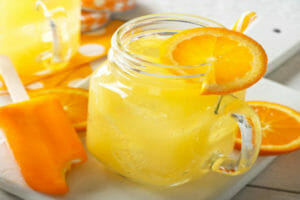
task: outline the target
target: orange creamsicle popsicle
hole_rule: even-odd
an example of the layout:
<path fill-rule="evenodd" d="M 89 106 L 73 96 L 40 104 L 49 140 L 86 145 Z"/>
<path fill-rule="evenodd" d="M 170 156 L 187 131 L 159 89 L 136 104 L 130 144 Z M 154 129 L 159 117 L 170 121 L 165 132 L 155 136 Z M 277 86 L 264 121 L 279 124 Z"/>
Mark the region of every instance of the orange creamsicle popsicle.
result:
<path fill-rule="evenodd" d="M 11 96 L 15 103 L 6 106 L 0 107 L 0 129 L 5 135 L 10 148 L 25 180 L 30 187 L 37 191 L 49 194 L 63 194 L 68 191 L 68 187 L 66 183 L 65 176 L 66 171 L 68 170 L 72 163 L 83 163 L 87 158 L 84 148 L 69 119 L 64 111 L 62 106 L 57 98 L 49 96 L 34 98 L 26 101 L 27 95 L 24 91 L 25 96 L 19 97 L 11 92 Z M 10 63 L 0 57 L 1 73 L 4 79 L 7 79 L 7 74 L 10 74 L 10 79 L 14 78 L 14 74 L 11 68 L 4 68 L 3 66 Z M 17 91 L 22 89 L 19 85 L 15 86 L 8 85 L 11 80 L 7 80 L 6 83 L 8 90 L 13 90 L 13 86 Z M 18 98 L 24 99 L 18 103 Z M 18 80 L 13 82 L 18 82 Z"/>
<path fill-rule="evenodd" d="M 21 170 L 22 175 L 29 186 L 38 191 L 50 194 L 65 194 L 68 190 L 65 178 L 65 173 L 73 162 L 82 162 L 86 160 L 86 155 L 80 140 L 65 113 L 58 99 L 46 97 L 36 98 L 31 100 L 5 106 L 0 108 L 0 127 L 4 133 L 15 158 Z"/>

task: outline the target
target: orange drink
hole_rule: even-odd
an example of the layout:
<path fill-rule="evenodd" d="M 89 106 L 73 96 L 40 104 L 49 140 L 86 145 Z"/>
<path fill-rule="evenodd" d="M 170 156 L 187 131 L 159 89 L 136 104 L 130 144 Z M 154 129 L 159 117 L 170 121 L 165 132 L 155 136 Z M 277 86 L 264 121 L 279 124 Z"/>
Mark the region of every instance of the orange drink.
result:
<path fill-rule="evenodd" d="M 166 64 L 162 58 L 162 51 L 170 40 L 183 30 L 204 26 L 222 27 L 222 25 L 204 18 L 186 15 L 176 15 L 160 14 L 142 17 L 129 22 L 121 27 L 115 34 L 112 40 L 112 46 L 107 61 L 94 72 L 90 84 L 89 109 L 87 137 L 87 145 L 90 152 L 112 170 L 135 181 L 151 185 L 170 186 L 181 184 L 191 180 L 200 178 L 209 171 L 213 171 L 233 175 L 243 173 L 251 167 L 257 156 L 261 138 L 260 131 L 260 125 L 257 115 L 243 100 L 230 93 L 224 95 L 214 94 L 206 95 L 202 94 L 202 84 L 206 79 L 208 64 L 204 62 L 199 65 L 190 66 L 178 65 L 171 63 Z M 234 154 L 234 142 L 238 128 L 240 129 L 244 140 L 241 154 Z"/>
<path fill-rule="evenodd" d="M 63 68 L 66 64 L 68 60 L 77 50 L 79 43 L 80 19 L 80 0 L 28 0 L 24 1 L 14 0 L 0 2 L 0 30 L 0 54 L 9 56 L 20 75 L 29 75 L 49 73 L 56 70 Z"/>

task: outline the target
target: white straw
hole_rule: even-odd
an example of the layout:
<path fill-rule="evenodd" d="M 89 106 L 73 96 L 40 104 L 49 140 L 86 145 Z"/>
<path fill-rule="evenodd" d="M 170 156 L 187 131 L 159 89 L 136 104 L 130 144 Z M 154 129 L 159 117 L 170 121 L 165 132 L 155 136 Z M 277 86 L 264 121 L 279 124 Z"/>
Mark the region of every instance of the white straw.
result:
<path fill-rule="evenodd" d="M 24 101 L 29 100 L 29 96 L 28 96 L 26 91 L 14 67 L 10 59 L 6 56 L 1 56 L 0 54 L 0 73 L 5 83 L 11 98 L 13 102 L 20 102 Z"/>

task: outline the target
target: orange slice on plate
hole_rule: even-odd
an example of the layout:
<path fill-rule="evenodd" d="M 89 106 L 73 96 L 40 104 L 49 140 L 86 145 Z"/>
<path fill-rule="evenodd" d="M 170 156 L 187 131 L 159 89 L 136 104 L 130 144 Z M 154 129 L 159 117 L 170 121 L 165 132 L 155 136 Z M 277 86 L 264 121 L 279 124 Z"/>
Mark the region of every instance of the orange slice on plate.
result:
<path fill-rule="evenodd" d="M 201 82 L 201 94 L 224 94 L 240 90 L 247 88 L 259 80 L 263 76 L 266 71 L 267 61 L 267 57 L 265 52 L 261 45 L 249 37 L 241 33 L 224 28 L 212 27 L 199 27 L 201 28 L 188 29 L 175 34 L 166 40 L 161 49 L 161 53 L 160 57 L 163 64 L 179 66 L 190 66 L 190 68 L 175 69 L 171 69 L 173 74 L 180 75 L 191 75 L 191 73 L 203 73 L 204 77 Z"/>
<path fill-rule="evenodd" d="M 286 106 L 274 103 L 261 101 L 248 101 L 249 105 L 255 110 L 259 117 L 261 122 L 262 130 L 262 142 L 260 150 L 260 155 L 274 155 L 286 153 L 299 149 L 300 149 L 300 112 L 292 109 Z M 236 141 L 236 148 L 240 149 L 241 144 L 240 135 L 238 135 Z"/>
<path fill-rule="evenodd" d="M 71 121 L 74 128 L 78 131 L 82 131 L 86 129 L 88 98 L 88 91 L 83 89 L 77 88 L 54 88 L 50 89 L 42 89 L 31 91 L 29 93 L 30 97 L 46 96 L 51 95 L 58 97 L 63 107 L 66 112 L 68 117 Z"/>

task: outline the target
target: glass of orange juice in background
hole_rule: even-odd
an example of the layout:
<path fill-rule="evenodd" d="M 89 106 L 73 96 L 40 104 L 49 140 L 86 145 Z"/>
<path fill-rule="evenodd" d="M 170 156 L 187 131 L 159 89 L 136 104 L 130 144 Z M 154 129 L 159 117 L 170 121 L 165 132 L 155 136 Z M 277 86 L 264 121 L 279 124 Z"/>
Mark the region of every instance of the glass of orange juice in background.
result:
<path fill-rule="evenodd" d="M 79 45 L 80 27 L 80 0 L 28 0 L 24 1 L 16 0 L 1 0 L 0 5 L 0 54 L 8 56 L 12 61 L 20 75 L 28 76 L 49 73 L 56 70 L 63 69 L 70 58 L 76 51 Z"/>
<path fill-rule="evenodd" d="M 200 92 L 201 72 L 204 68 L 200 65 L 190 69 L 196 72 L 191 77 L 173 73 L 182 70 L 186 67 L 161 64 L 160 52 L 166 40 L 180 31 L 197 27 L 222 27 L 222 25 L 208 19 L 194 16 L 175 14 L 156 14 L 138 18 L 124 24 L 114 35 L 112 39 L 112 46 L 107 61 L 100 66 L 94 73 L 90 82 L 89 111 L 87 135 L 87 146 L 91 153 L 112 170 L 135 181 L 152 185 L 165 186 L 170 186 L 182 184 L 191 180 L 200 178 L 208 172 L 213 171 L 231 175 L 243 173 L 252 166 L 257 157 L 260 144 L 261 134 L 260 124 L 257 115 L 243 100 L 243 92 L 223 95 L 202 95 Z M 244 140 L 243 148 L 240 154 L 234 154 L 234 144 L 236 131 L 239 123 Z M 251 134 L 253 129 L 256 134 Z"/>

